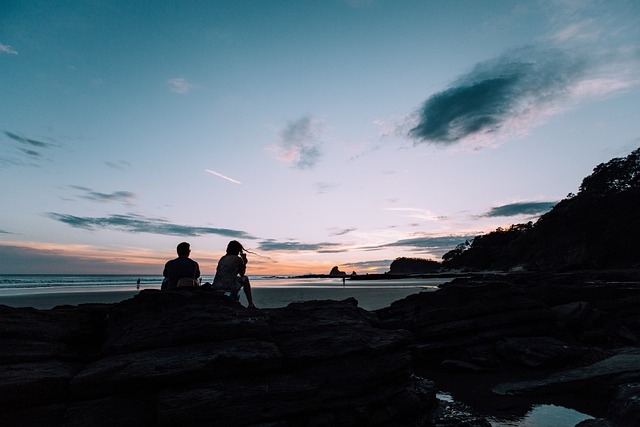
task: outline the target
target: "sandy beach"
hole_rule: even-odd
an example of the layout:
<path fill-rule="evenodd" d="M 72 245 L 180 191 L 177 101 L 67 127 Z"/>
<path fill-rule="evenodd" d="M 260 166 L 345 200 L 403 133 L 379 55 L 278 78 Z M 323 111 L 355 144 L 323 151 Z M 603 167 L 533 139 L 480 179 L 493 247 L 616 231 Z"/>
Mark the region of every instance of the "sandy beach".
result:
<path fill-rule="evenodd" d="M 359 301 L 359 306 L 368 310 L 374 310 L 388 306 L 392 302 L 423 290 L 419 288 L 372 288 L 337 287 L 327 288 L 306 288 L 302 287 L 282 288 L 263 288 L 256 286 L 253 290 L 254 302 L 258 308 L 272 308 L 283 307 L 291 303 L 312 300 L 323 300 L 327 299 L 340 300 L 352 297 Z M 116 303 L 133 297 L 140 291 L 134 288 L 130 289 L 105 290 L 101 289 L 81 289 L 62 291 L 51 289 L 43 290 L 38 292 L 22 293 L 17 292 L 0 295 L 0 304 L 15 307 L 32 307 L 38 309 L 50 309 L 57 306 L 66 305 L 75 305 L 91 303 Z M 241 304 L 246 305 L 245 295 L 241 292 Z"/>

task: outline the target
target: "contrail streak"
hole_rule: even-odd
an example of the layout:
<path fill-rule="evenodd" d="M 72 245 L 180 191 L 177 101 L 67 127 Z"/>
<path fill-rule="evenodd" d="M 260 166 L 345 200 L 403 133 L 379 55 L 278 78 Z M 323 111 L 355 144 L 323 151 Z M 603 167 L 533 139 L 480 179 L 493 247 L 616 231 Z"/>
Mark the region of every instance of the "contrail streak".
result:
<path fill-rule="evenodd" d="M 224 179 L 236 184 L 241 184 L 241 182 L 232 178 L 226 176 L 218 172 L 212 170 L 206 169 L 204 170 L 209 173 Z"/>

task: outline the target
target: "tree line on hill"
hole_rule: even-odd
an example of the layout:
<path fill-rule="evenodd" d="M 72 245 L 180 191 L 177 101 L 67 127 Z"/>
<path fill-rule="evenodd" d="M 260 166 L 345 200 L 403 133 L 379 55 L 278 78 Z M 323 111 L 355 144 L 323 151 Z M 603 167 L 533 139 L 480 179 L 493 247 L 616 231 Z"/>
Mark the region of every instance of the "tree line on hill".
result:
<path fill-rule="evenodd" d="M 475 271 L 523 269 L 531 271 L 632 268 L 640 267 L 640 147 L 625 157 L 615 158 L 594 168 L 592 174 L 584 178 L 577 194 L 570 194 L 534 223 L 515 224 L 506 229 L 500 228 L 465 242 L 443 255 L 441 262 L 416 258 L 398 258 L 391 265 L 390 274 L 428 273 L 443 269 L 455 269 Z"/>

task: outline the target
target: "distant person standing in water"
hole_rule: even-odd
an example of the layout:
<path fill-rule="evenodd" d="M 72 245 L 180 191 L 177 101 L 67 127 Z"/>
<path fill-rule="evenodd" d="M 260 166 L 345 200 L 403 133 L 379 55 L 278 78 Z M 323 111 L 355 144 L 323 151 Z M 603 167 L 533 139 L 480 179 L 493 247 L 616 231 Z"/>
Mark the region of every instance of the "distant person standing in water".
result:
<path fill-rule="evenodd" d="M 162 290 L 170 289 L 174 289 L 182 286 L 183 283 L 191 283 L 186 286 L 197 286 L 197 281 L 200 276 L 199 264 L 195 261 L 189 258 L 190 252 L 191 252 L 189 243 L 185 242 L 181 242 L 177 247 L 178 258 L 168 261 L 165 265 L 163 273 L 165 280 L 163 281 Z"/>
<path fill-rule="evenodd" d="M 137 289 L 140 289 L 140 284 L 141 280 L 139 277 L 137 280 Z"/>
<path fill-rule="evenodd" d="M 231 298 L 237 301 L 239 298 L 239 290 L 244 287 L 244 291 L 248 304 L 248 308 L 256 308 L 253 302 L 251 287 L 248 277 L 245 275 L 246 271 L 247 258 L 243 247 L 239 242 L 234 240 L 229 242 L 226 250 L 226 254 L 219 260 L 217 267 L 212 287 L 213 291 L 228 293 Z"/>

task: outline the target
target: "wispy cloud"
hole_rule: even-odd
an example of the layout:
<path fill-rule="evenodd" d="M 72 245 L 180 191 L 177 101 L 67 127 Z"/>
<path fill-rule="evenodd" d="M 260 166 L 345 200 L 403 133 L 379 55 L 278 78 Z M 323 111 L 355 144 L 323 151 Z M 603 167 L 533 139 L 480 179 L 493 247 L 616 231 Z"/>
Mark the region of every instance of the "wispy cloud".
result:
<path fill-rule="evenodd" d="M 81 191 L 83 194 L 79 197 L 89 200 L 99 202 L 120 202 L 129 205 L 131 205 L 136 196 L 134 193 L 127 191 L 116 191 L 112 193 L 106 193 L 98 192 L 86 187 L 72 185 L 71 188 Z"/>
<path fill-rule="evenodd" d="M 406 216 L 410 218 L 417 219 L 425 221 L 440 221 L 448 219 L 446 216 L 440 216 L 433 213 L 428 210 L 423 209 L 419 208 L 407 208 L 399 207 L 397 208 L 385 208 L 385 210 L 390 211 L 404 212 Z"/>
<path fill-rule="evenodd" d="M 637 74 L 640 69 L 637 51 L 626 54 L 613 53 L 599 54 L 591 52 L 585 53 L 579 49 L 542 48 L 529 46 L 509 51 L 494 59 L 479 63 L 469 72 L 459 77 L 446 89 L 429 97 L 417 112 L 417 123 L 409 132 L 409 136 L 419 142 L 446 145 L 462 142 L 483 140 L 492 141 L 502 135 L 515 134 L 525 134 L 549 116 L 562 112 L 572 104 L 585 99 L 618 91 L 639 84 Z"/>
<path fill-rule="evenodd" d="M 18 142 L 32 147 L 43 148 L 49 148 L 55 146 L 55 144 L 50 143 L 32 139 L 24 137 L 14 133 L 5 130 L 4 134 L 13 140 Z"/>
<path fill-rule="evenodd" d="M 339 187 L 339 185 L 337 184 L 322 182 L 318 182 L 313 185 L 316 193 L 319 194 L 324 194 L 329 192 L 334 189 Z"/>
<path fill-rule="evenodd" d="M 102 229 L 117 230 L 127 232 L 177 236 L 189 236 L 216 235 L 228 237 L 248 239 L 254 239 L 256 238 L 243 231 L 221 228 L 205 227 L 174 224 L 162 219 L 154 218 L 149 218 L 139 215 L 134 214 L 122 215 L 113 215 L 105 217 L 81 217 L 72 215 L 49 212 L 45 214 L 47 217 L 75 228 L 83 229 L 92 231 Z"/>
<path fill-rule="evenodd" d="M 127 171 L 131 169 L 132 167 L 131 163 L 128 162 L 123 160 L 118 160 L 120 161 L 104 161 L 105 164 L 110 167 L 117 170 L 123 171 Z"/>
<path fill-rule="evenodd" d="M 16 234 L 5 230 L 0 229 L 0 234 Z"/>
<path fill-rule="evenodd" d="M 324 132 L 324 125 L 322 121 L 311 117 L 306 116 L 288 124 L 280 133 L 279 138 L 279 142 L 269 148 L 276 153 L 276 157 L 280 160 L 287 162 L 299 169 L 308 169 L 314 167 L 319 160 L 322 154 L 322 146 L 321 137 Z"/>
<path fill-rule="evenodd" d="M 520 202 L 494 207 L 493 207 L 486 213 L 481 216 L 486 217 L 508 217 L 522 215 L 534 216 L 543 214 L 548 211 L 559 202 L 555 201 L 550 201 L 548 202 Z"/>
<path fill-rule="evenodd" d="M 167 81 L 167 83 L 171 92 L 181 94 L 186 94 L 198 86 L 191 83 L 183 78 L 172 78 Z"/>
<path fill-rule="evenodd" d="M 321 253 L 331 253 L 336 252 L 341 245 L 336 243 L 323 242 L 321 243 L 303 243 L 296 241 L 277 241 L 273 239 L 269 239 L 259 242 L 259 249 L 263 251 L 290 251 L 294 252 L 311 251 Z"/>
<path fill-rule="evenodd" d="M 356 228 L 343 228 L 345 229 L 337 228 L 331 228 L 327 231 L 329 231 L 331 236 L 342 236 L 357 230 Z"/>
<path fill-rule="evenodd" d="M 16 55 L 19 53 L 14 49 L 12 47 L 12 46 L 1 43 L 0 44 L 0 53 L 4 53 Z"/>
<path fill-rule="evenodd" d="M 379 270 L 382 268 L 389 268 L 393 260 L 387 259 L 382 260 L 378 260 L 346 263 L 342 265 L 346 269 L 355 270 L 356 272 L 360 272 L 360 270 Z"/>
<path fill-rule="evenodd" d="M 600 36 L 603 30 L 597 26 L 595 19 L 585 19 L 579 22 L 574 22 L 565 26 L 551 35 L 550 39 L 557 43 L 580 42 L 589 42 L 597 40 Z"/>
<path fill-rule="evenodd" d="M 428 254 L 432 256 L 441 256 L 445 253 L 454 248 L 459 244 L 472 239 L 477 235 L 482 233 L 475 234 L 463 234 L 441 235 L 420 235 L 413 237 L 373 246 L 368 246 L 362 249 L 366 251 L 378 251 L 395 247 L 404 248 L 408 251 Z"/>
<path fill-rule="evenodd" d="M 211 174 L 219 177 L 226 180 L 231 182 L 235 184 L 241 184 L 241 182 L 235 179 L 229 177 L 220 173 L 209 169 L 205 169 L 205 171 Z"/>
<path fill-rule="evenodd" d="M 45 159 L 44 150 L 50 149 L 58 146 L 57 144 L 29 138 L 10 131 L 4 131 L 4 135 L 10 139 L 14 144 L 14 153 L 18 154 L 14 158 L 3 156 L 5 157 L 0 158 L 0 164 L 20 166 L 27 164 L 32 165 L 38 165 L 40 161 Z"/>

